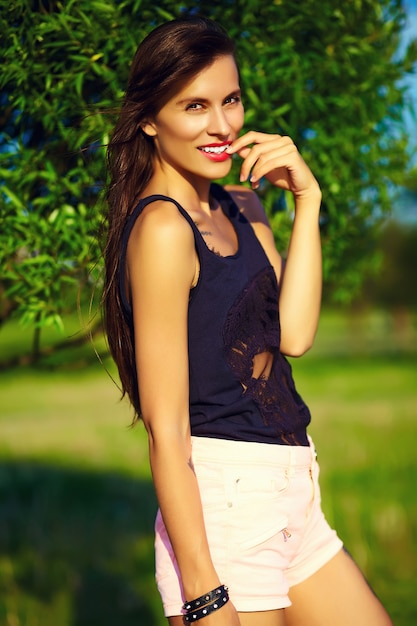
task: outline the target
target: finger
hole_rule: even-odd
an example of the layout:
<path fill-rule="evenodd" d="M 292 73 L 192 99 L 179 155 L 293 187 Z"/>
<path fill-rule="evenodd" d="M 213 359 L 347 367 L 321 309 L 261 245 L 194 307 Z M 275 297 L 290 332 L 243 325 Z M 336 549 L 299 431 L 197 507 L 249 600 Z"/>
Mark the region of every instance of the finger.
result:
<path fill-rule="evenodd" d="M 280 138 L 280 135 L 272 135 L 255 131 L 249 131 L 244 134 L 232 142 L 232 143 L 227 149 L 227 153 L 232 154 L 238 152 L 243 148 L 247 147 L 253 144 L 263 143 L 262 142 Z"/>
<path fill-rule="evenodd" d="M 255 182 L 272 171 L 284 168 L 288 170 L 295 168 L 298 162 L 302 163 L 295 145 L 289 146 L 288 144 L 287 146 L 272 150 L 260 155 L 254 164 L 252 169 L 250 178 L 251 182 Z"/>
<path fill-rule="evenodd" d="M 243 160 L 247 158 L 251 151 L 251 148 L 243 148 L 241 149 L 234 154 L 236 154 L 242 158 Z"/>
<path fill-rule="evenodd" d="M 284 149 L 284 155 L 288 149 L 280 143 L 277 146 L 277 140 L 268 136 L 268 141 L 265 141 L 261 144 L 254 145 L 249 151 L 245 153 L 244 161 L 241 168 L 241 180 L 246 180 L 256 169 L 257 165 L 269 160 L 272 154 L 274 158 L 278 158 Z M 243 151 L 241 150 L 238 154 L 242 156 Z"/>

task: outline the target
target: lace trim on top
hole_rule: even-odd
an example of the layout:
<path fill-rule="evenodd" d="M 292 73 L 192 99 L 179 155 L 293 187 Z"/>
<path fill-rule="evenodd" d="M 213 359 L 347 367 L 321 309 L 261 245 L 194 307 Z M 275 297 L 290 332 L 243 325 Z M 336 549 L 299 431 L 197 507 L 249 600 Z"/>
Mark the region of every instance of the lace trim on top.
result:
<path fill-rule="evenodd" d="M 296 391 L 292 377 L 290 365 L 279 351 L 280 341 L 280 330 L 278 310 L 278 287 L 274 270 L 270 266 L 260 271 L 250 282 L 236 300 L 229 311 L 223 330 L 223 338 L 226 359 L 234 374 L 241 384 L 243 393 L 248 395 L 256 404 L 265 424 L 274 427 L 284 441 L 290 444 L 298 444 L 294 433 L 298 426 L 305 425 L 305 412 L 307 408 Z"/>

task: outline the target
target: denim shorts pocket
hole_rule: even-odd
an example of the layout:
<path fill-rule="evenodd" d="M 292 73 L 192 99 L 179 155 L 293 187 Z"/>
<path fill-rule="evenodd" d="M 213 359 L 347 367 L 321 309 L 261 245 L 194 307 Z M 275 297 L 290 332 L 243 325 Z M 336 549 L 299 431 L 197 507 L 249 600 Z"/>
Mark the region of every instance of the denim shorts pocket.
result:
<path fill-rule="evenodd" d="M 255 504 L 258 498 L 264 498 L 269 496 L 273 499 L 278 494 L 283 493 L 287 488 L 289 484 L 289 480 L 287 474 L 283 471 L 278 471 L 268 472 L 255 470 L 248 473 L 240 473 L 235 476 L 235 486 L 237 495 L 245 497 L 247 494 Z"/>
<path fill-rule="evenodd" d="M 243 551 L 249 551 L 269 542 L 286 528 L 288 521 L 288 517 L 284 516 L 277 518 L 272 521 L 269 518 L 268 523 L 263 529 L 255 527 L 253 530 L 252 535 L 247 537 L 246 539 L 239 542 L 239 548 Z"/>

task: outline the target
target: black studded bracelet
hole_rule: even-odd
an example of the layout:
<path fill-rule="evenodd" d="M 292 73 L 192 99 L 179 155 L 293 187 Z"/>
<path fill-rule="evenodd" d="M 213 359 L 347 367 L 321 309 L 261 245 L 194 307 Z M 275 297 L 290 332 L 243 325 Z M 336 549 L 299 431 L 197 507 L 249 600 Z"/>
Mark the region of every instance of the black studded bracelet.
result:
<path fill-rule="evenodd" d="M 186 614 L 184 616 L 184 621 L 187 623 L 191 623 L 199 620 L 218 610 L 226 604 L 229 600 L 229 596 L 227 592 L 227 588 L 225 588 L 225 591 L 219 595 L 217 593 L 217 599 L 212 602 L 211 604 L 207 604 L 198 609 L 188 609 Z M 204 602 L 208 594 L 204 595 L 206 596 L 202 596 Z M 187 603 L 183 606 L 188 606 L 193 603 Z"/>
<path fill-rule="evenodd" d="M 226 585 L 221 585 L 213 590 L 201 596 L 194 600 L 187 602 L 185 602 L 182 608 L 187 612 L 195 610 L 212 602 L 218 599 L 222 594 L 228 598 L 228 589 Z"/>

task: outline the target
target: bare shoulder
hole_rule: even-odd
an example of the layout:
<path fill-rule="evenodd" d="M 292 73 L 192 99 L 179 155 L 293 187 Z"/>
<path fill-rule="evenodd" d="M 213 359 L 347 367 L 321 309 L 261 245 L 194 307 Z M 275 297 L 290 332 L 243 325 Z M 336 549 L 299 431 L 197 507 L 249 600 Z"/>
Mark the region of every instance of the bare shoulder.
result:
<path fill-rule="evenodd" d="M 127 275 L 130 282 L 139 278 L 143 281 L 146 275 L 153 283 L 153 287 L 161 288 L 169 282 L 172 286 L 180 283 L 188 289 L 195 283 L 198 272 L 194 235 L 191 226 L 180 212 L 174 203 L 167 200 L 159 200 L 147 205 L 136 221 L 129 239 L 127 250 Z"/>
<path fill-rule="evenodd" d="M 132 234 L 133 238 L 149 236 L 156 240 L 174 236 L 177 237 L 193 239 L 193 234 L 190 226 L 175 204 L 169 200 L 156 200 L 146 206 L 138 218 L 132 230 Z"/>
<path fill-rule="evenodd" d="M 153 250 L 155 254 L 159 254 L 165 250 L 168 253 L 173 253 L 174 250 L 187 251 L 194 248 L 194 236 L 191 227 L 174 203 L 168 200 L 156 200 L 145 207 L 136 221 L 129 239 L 128 248 L 128 257 L 132 258 L 139 247 L 152 251 Z"/>
<path fill-rule="evenodd" d="M 241 185 L 225 185 L 225 190 L 230 194 L 242 213 L 252 224 L 259 222 L 269 226 L 269 223 L 263 207 L 257 194 L 252 190 Z"/>

